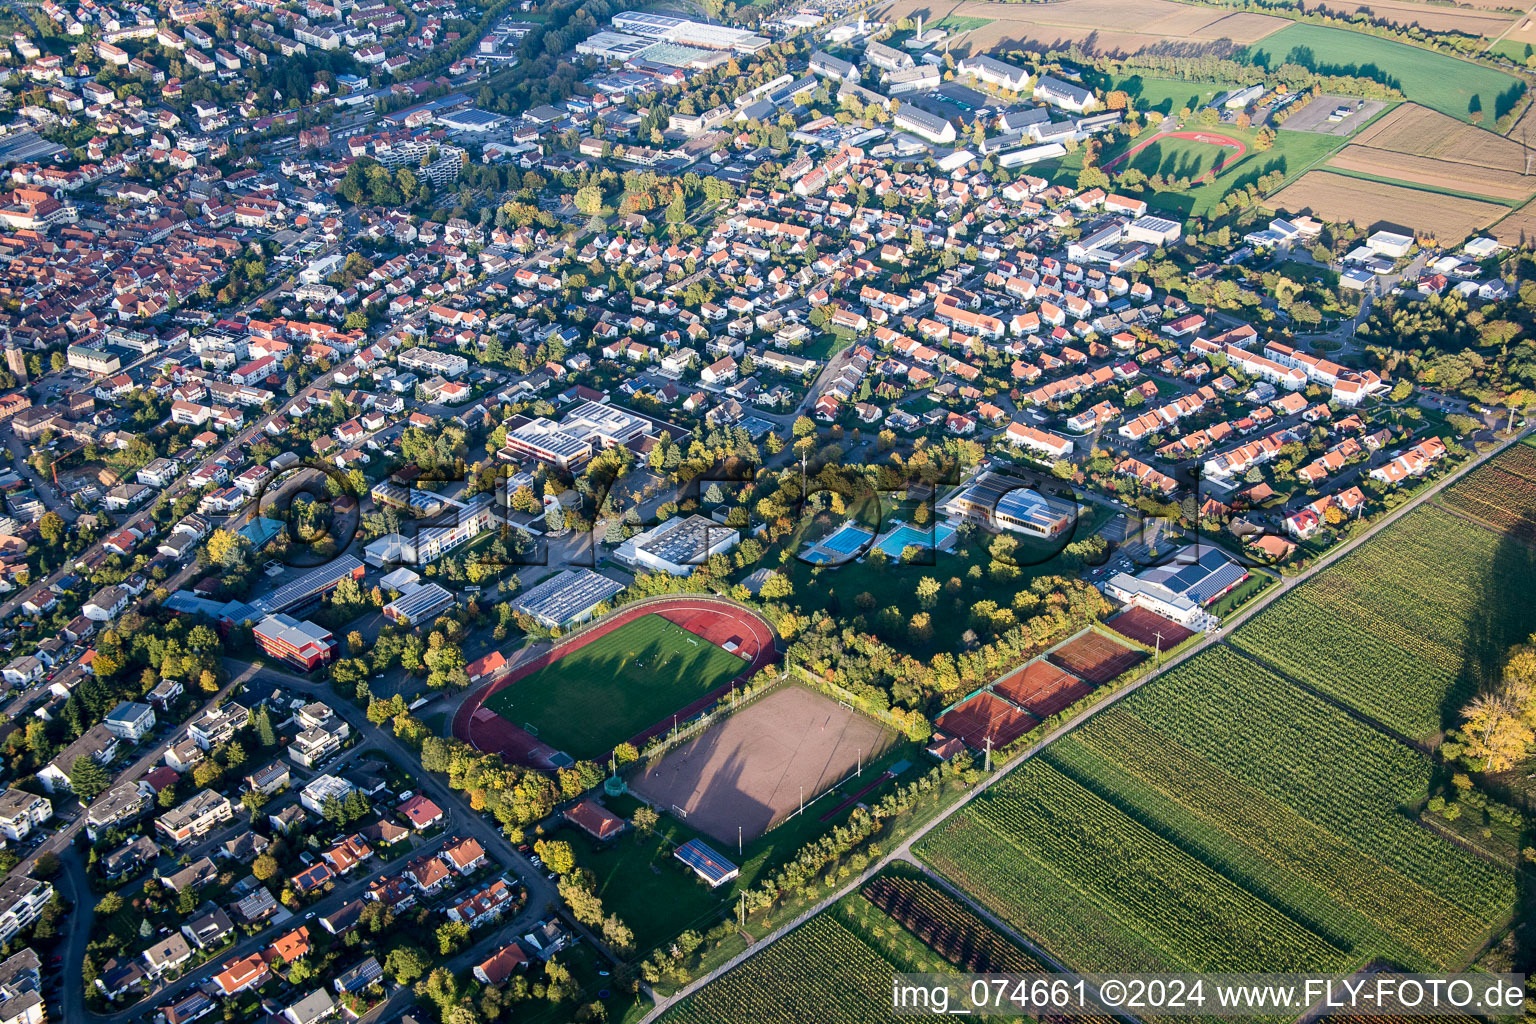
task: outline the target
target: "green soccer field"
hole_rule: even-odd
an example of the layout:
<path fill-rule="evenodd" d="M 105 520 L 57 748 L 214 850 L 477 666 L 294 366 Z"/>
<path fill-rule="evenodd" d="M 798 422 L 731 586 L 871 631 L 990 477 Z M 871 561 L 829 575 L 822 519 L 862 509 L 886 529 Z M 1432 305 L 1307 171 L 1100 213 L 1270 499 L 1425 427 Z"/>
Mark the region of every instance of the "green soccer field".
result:
<path fill-rule="evenodd" d="M 483 705 L 517 727 L 534 726 L 540 741 L 577 759 L 595 759 L 740 674 L 747 665 L 743 659 L 654 614 L 644 616 L 590 642 L 492 695 Z"/>

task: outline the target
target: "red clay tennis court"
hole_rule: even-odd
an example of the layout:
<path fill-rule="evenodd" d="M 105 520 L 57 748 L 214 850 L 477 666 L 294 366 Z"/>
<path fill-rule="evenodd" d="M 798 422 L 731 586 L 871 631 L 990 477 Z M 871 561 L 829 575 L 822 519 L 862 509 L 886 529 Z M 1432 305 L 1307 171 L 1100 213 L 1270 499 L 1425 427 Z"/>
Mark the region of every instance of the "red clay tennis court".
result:
<path fill-rule="evenodd" d="M 1095 686 L 1108 682 L 1147 657 L 1145 652 L 1120 645 L 1102 634 L 1090 631 L 1047 654 L 1048 660 Z"/>
<path fill-rule="evenodd" d="M 1194 636 L 1194 632 L 1148 609 L 1137 606 L 1132 606 L 1107 621 L 1105 625 L 1121 635 L 1146 646 L 1166 652 Z"/>
<path fill-rule="evenodd" d="M 959 738 L 973 749 L 983 749 L 990 737 L 992 749 L 1004 747 L 1036 725 L 1038 720 L 990 693 L 983 691 L 941 716 L 936 724 L 940 731 Z"/>
<path fill-rule="evenodd" d="M 1093 686 L 1047 661 L 1034 661 L 997 682 L 992 688 L 997 694 L 1018 705 L 1040 719 L 1044 719 L 1073 703 L 1093 690 Z"/>

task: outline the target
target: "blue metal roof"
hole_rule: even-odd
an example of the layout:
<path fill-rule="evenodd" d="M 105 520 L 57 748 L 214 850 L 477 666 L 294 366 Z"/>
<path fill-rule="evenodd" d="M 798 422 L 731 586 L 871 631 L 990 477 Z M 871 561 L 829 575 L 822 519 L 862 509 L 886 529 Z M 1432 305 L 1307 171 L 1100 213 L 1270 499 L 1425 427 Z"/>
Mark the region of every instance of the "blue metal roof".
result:
<path fill-rule="evenodd" d="M 718 885 L 728 880 L 739 872 L 739 868 L 698 839 L 692 839 L 678 847 L 674 853 L 675 857 L 704 877 L 712 885 Z"/>

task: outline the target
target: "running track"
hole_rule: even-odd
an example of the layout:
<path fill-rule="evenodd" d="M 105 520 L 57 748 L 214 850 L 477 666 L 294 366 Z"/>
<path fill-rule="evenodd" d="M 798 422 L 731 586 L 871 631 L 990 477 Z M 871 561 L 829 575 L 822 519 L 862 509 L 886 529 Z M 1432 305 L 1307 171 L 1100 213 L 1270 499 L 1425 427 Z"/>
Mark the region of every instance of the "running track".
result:
<path fill-rule="evenodd" d="M 538 769 L 551 769 L 556 751 L 521 728 L 494 714 L 476 720 L 475 714 L 490 695 L 513 684 L 583 646 L 620 627 L 649 614 L 660 614 L 675 624 L 718 646 L 735 637 L 751 659 L 741 674 L 677 711 L 678 721 L 687 720 L 728 693 L 734 684 L 778 660 L 778 652 L 772 627 L 754 611 L 723 598 L 682 596 L 647 600 L 626 606 L 523 664 L 501 678 L 483 686 L 462 703 L 454 717 L 453 735 L 482 751 L 501 754 L 510 762 Z M 670 718 L 651 725 L 629 740 L 640 749 L 648 739 L 672 727 Z"/>
<path fill-rule="evenodd" d="M 1108 171 L 1147 147 L 1163 139 L 1173 138 L 1199 142 L 1225 149 L 1234 150 L 1233 154 L 1225 158 L 1202 177 L 1212 178 L 1221 173 L 1243 158 L 1247 150 L 1246 144 L 1239 140 L 1225 135 L 1196 131 L 1176 131 L 1157 134 L 1136 144 L 1102 166 L 1103 171 Z"/>

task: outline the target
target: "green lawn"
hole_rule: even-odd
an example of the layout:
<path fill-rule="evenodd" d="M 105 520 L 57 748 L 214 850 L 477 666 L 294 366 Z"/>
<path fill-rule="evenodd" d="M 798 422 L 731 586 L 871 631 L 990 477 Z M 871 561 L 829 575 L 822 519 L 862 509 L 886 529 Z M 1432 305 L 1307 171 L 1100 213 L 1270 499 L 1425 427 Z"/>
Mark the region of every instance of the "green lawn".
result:
<path fill-rule="evenodd" d="M 1492 46 L 1492 52 L 1505 57 L 1519 64 L 1524 64 L 1536 51 L 1530 44 L 1513 40 L 1505 39 Z"/>
<path fill-rule="evenodd" d="M 1254 572 L 1249 578 L 1232 591 L 1215 601 L 1210 608 L 1211 612 L 1222 619 L 1243 607 L 1274 583 L 1273 577 L 1260 572 Z"/>
<path fill-rule="evenodd" d="M 745 662 L 657 615 L 647 615 L 596 639 L 497 693 L 486 701 L 486 707 L 519 727 L 532 723 L 543 742 L 578 759 L 596 758 L 743 672 Z"/>
<path fill-rule="evenodd" d="M 1129 168 L 1134 168 L 1149 176 L 1157 174 L 1167 178 L 1199 179 L 1233 154 L 1231 150 L 1188 139 L 1165 137 L 1158 139 L 1132 155 L 1124 163 L 1115 165 L 1114 171 L 1118 173 Z"/>
<path fill-rule="evenodd" d="M 596 889 L 607 911 L 615 913 L 634 930 L 637 951 L 640 956 L 691 928 L 704 932 L 721 917 L 735 889 L 729 885 L 714 891 L 672 856 L 674 848 L 696 835 L 671 816 L 662 816 L 655 831 L 647 836 L 631 830 L 613 842 L 599 846 L 586 833 L 572 827 L 561 834 L 576 846 L 579 864 L 595 873 Z M 639 802 L 627 797 L 605 801 L 614 812 L 629 817 Z"/>
<path fill-rule="evenodd" d="M 1037 578 L 1050 575 L 1076 575 L 1080 566 L 1068 564 L 1061 554 L 1067 543 L 1092 536 L 1112 518 L 1112 509 L 1091 502 L 1079 514 L 1078 522 L 1070 537 L 1047 543 L 1016 534 L 1005 535 L 1019 544 L 1012 560 L 1020 572 L 996 577 L 990 574 L 992 535 L 979 530 L 956 542 L 952 551 L 925 552 L 923 563 L 904 565 L 869 557 L 834 566 L 814 567 L 794 557 L 776 569 L 789 577 L 796 598 L 806 608 L 860 620 L 854 628 L 872 631 L 897 648 L 923 658 L 952 643 L 952 639 L 973 626 L 971 611 L 976 602 L 989 599 L 1004 607 Z M 926 643 L 913 640 L 904 626 L 920 610 L 930 616 L 934 639 Z M 932 607 L 924 607 L 916 593 L 916 585 L 927 576 L 947 586 Z M 881 527 L 888 530 L 892 517 L 915 523 L 911 508 L 898 504 L 885 509 Z M 799 531 L 770 550 L 764 564 L 772 564 L 780 550 L 800 551 Z M 900 627 L 886 622 L 881 613 L 888 608 L 899 614 Z M 856 507 L 848 517 L 868 522 Z M 973 566 L 980 575 L 970 576 Z"/>
<path fill-rule="evenodd" d="M 1163 114 L 1177 114 L 1186 107 L 1193 111 L 1210 102 L 1223 92 L 1237 87 L 1235 83 L 1215 82 L 1195 82 L 1177 79 L 1135 75 L 1116 79 L 1103 87 L 1107 89 L 1127 92 L 1134 108 L 1141 111 L 1152 111 Z"/>
<path fill-rule="evenodd" d="M 1279 130 L 1272 149 L 1260 152 L 1253 147 L 1250 133 L 1242 132 L 1224 124 L 1217 130 L 1251 143 L 1244 158 L 1209 184 L 1190 191 L 1189 214 L 1205 216 L 1230 191 L 1243 187 L 1265 175 L 1277 170 L 1283 173 L 1287 184 L 1346 144 L 1347 139 L 1315 133 Z"/>
<path fill-rule="evenodd" d="M 1524 88 L 1513 76 L 1454 57 L 1362 33 L 1310 24 L 1293 24 L 1247 49 L 1246 60 L 1273 70 L 1283 63 L 1298 63 L 1318 73 L 1361 76 L 1398 88 L 1407 98 L 1462 120 L 1471 121 L 1473 112 L 1480 110 L 1487 125 L 1513 108 Z"/>
<path fill-rule="evenodd" d="M 636 961 L 690 929 L 703 932 L 734 910 L 737 893 L 758 883 L 813 839 L 847 820 L 853 808 L 845 808 L 825 821 L 821 819 L 901 760 L 926 771 L 919 744 L 898 742 L 864 765 L 861 775 L 829 790 L 808 805 L 804 814 L 793 816 L 737 850 L 735 844 L 702 835 L 669 814 L 661 814 L 656 830 L 647 836 L 631 830 L 615 841 L 600 845 L 576 827 L 564 829 L 558 837 L 572 842 L 579 865 L 594 872 L 597 892 L 607 910 L 616 914 L 635 931 Z M 672 856 L 677 846 L 699 837 L 741 868 L 739 879 L 713 891 Z M 866 803 L 876 802 L 895 786 L 914 780 L 920 772 L 910 768 L 899 777 L 882 781 L 863 798 Z M 629 820 L 642 802 L 627 795 L 605 798 L 604 803 L 614 813 Z"/>
<path fill-rule="evenodd" d="M 804 357 L 825 361 L 852 345 L 857 339 L 857 335 L 847 329 L 838 328 L 825 331 L 818 337 L 807 344 L 800 353 Z"/>

